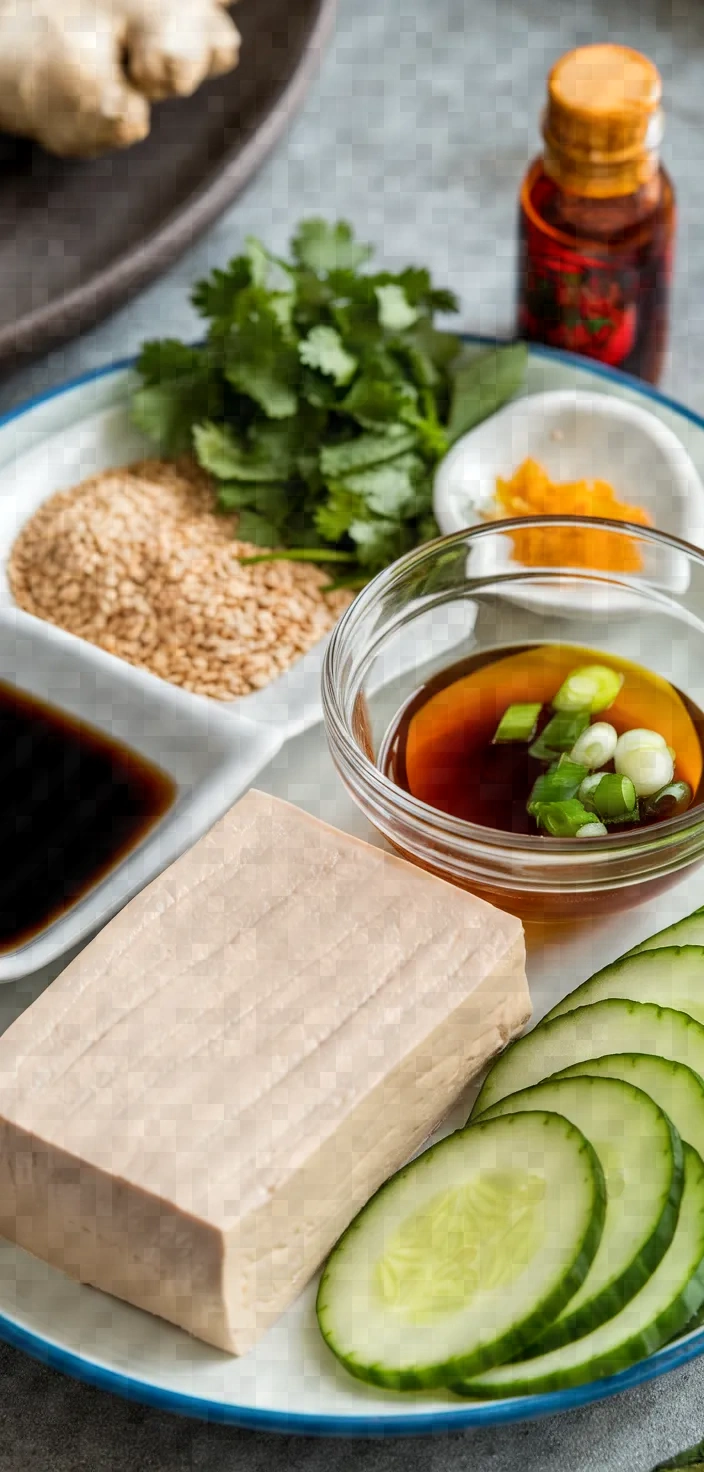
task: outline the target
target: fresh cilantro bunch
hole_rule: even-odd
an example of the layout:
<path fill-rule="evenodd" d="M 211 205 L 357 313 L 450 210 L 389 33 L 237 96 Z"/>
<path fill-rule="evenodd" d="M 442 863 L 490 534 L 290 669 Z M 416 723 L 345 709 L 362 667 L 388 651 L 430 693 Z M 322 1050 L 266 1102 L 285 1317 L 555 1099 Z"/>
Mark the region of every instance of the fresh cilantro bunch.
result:
<path fill-rule="evenodd" d="M 658 1465 L 653 1472 L 666 1472 L 670 1469 L 688 1468 L 692 1472 L 704 1472 L 704 1442 L 702 1442 L 670 1460 Z"/>
<path fill-rule="evenodd" d="M 238 515 L 238 537 L 289 557 L 350 564 L 346 582 L 359 584 L 407 550 L 438 533 L 432 514 L 433 470 L 454 439 L 499 407 L 519 386 L 526 350 L 518 344 L 477 354 L 434 325 L 434 313 L 458 310 L 453 293 L 434 287 L 427 270 L 411 267 L 397 274 L 364 270 L 372 250 L 356 241 L 348 224 L 313 219 L 303 222 L 292 242 L 290 262 L 270 254 L 258 240 L 248 239 L 244 254 L 196 285 L 191 299 L 208 324 L 205 345 L 193 348 L 173 339 L 145 343 L 137 367 L 143 381 L 134 398 L 134 419 L 168 455 L 190 450 L 216 481 L 219 508 Z"/>

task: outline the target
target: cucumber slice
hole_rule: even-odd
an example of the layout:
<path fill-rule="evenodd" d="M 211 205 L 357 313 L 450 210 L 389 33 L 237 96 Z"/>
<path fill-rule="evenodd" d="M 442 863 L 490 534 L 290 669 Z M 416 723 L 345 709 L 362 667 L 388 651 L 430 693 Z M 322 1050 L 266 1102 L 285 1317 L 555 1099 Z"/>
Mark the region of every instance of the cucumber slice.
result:
<path fill-rule="evenodd" d="M 451 1388 L 474 1398 L 498 1398 L 549 1391 L 595 1380 L 623 1369 L 649 1355 L 682 1331 L 704 1300 L 704 1163 L 690 1147 L 685 1145 L 685 1184 L 677 1229 L 668 1251 L 645 1286 L 617 1315 L 591 1333 L 559 1349 L 522 1362 L 504 1365 Z"/>
<path fill-rule="evenodd" d="M 554 1076 L 555 1080 L 577 1076 L 614 1077 L 628 1080 L 649 1094 L 671 1119 L 682 1139 L 704 1157 L 704 1080 L 691 1069 L 682 1064 L 644 1054 L 614 1054 L 576 1064 Z M 686 1327 L 685 1332 L 691 1332 L 704 1322 L 703 1308 Z"/>
<path fill-rule="evenodd" d="M 606 1216 L 599 1248 L 584 1283 L 532 1348 L 530 1353 L 542 1353 L 587 1333 L 619 1311 L 645 1284 L 674 1237 L 683 1185 L 682 1145 L 678 1134 L 663 1110 L 642 1090 L 618 1079 L 578 1077 L 546 1081 L 504 1098 L 483 1115 L 482 1121 L 527 1110 L 553 1110 L 570 1121 L 591 1141 L 604 1171 L 607 1190 Z"/>
<path fill-rule="evenodd" d="M 325 1266 L 317 1297 L 318 1322 L 327 1345 L 354 1377 L 398 1389 L 432 1387 L 498 1363 L 520 1353 L 560 1311 L 584 1279 L 598 1247 L 605 1214 L 605 1182 L 598 1158 L 586 1138 L 568 1121 L 552 1113 L 536 1112 L 506 1117 L 458 1131 L 417 1157 L 379 1190 L 342 1236 Z"/>
<path fill-rule="evenodd" d="M 688 916 L 656 933 L 642 942 L 626 954 L 631 955 L 668 946 L 704 945 L 704 906 Z"/>
<path fill-rule="evenodd" d="M 569 994 L 547 1014 L 547 1020 L 610 997 L 657 1003 L 686 1013 L 704 1023 L 704 947 L 688 945 L 680 947 L 671 946 L 627 956 L 602 969 Z"/>
<path fill-rule="evenodd" d="M 682 1138 L 704 1157 L 704 1080 L 690 1068 L 683 1064 L 645 1054 L 622 1053 L 609 1055 L 575 1064 L 554 1076 L 556 1080 L 582 1076 L 616 1078 L 626 1080 L 646 1092 L 669 1117 Z"/>
<path fill-rule="evenodd" d="M 545 1022 L 512 1044 L 495 1062 L 485 1081 L 474 1106 L 471 1117 L 476 1118 L 501 1098 L 545 1079 L 574 1063 L 602 1056 L 608 1052 L 634 1051 L 652 1054 L 686 1064 L 704 1078 L 704 1027 L 684 1013 L 650 1004 L 610 998 Z"/>

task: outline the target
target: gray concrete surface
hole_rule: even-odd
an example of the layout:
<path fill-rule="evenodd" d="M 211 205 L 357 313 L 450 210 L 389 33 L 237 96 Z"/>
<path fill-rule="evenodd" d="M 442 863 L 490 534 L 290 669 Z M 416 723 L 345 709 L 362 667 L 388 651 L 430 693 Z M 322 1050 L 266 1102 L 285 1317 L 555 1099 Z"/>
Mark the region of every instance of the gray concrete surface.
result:
<path fill-rule="evenodd" d="M 700 0 L 413 0 L 341 0 L 337 36 L 303 112 L 283 146 L 232 211 L 163 279 L 82 340 L 19 372 L 0 387 L 0 411 L 65 378 L 135 351 L 145 335 L 193 335 L 197 325 L 187 295 L 193 279 L 236 252 L 249 232 L 282 248 L 298 217 L 307 212 L 347 216 L 390 264 L 429 263 L 440 281 L 453 287 L 462 299 L 461 325 L 488 333 L 511 331 L 515 197 L 522 171 L 537 145 L 537 122 L 548 65 L 573 44 L 609 38 L 634 44 L 654 56 L 664 76 L 668 115 L 666 154 L 681 200 L 671 359 L 663 387 L 704 413 L 704 8 Z M 429 1441 L 384 1443 L 318 1442 L 258 1435 L 192 1423 L 135 1407 L 69 1381 L 6 1347 L 0 1349 L 0 1472 L 255 1472 L 402 1472 L 647 1472 L 656 1462 L 704 1436 L 704 1366 L 694 1365 L 617 1399 L 560 1418 Z"/>

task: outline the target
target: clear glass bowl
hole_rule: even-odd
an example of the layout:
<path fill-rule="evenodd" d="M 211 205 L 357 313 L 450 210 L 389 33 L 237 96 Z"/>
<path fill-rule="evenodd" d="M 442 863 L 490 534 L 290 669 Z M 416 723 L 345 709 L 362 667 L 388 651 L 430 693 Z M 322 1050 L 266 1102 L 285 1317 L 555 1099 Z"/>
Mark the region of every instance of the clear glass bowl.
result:
<path fill-rule="evenodd" d="M 563 643 L 586 647 L 626 658 L 667 679 L 704 711 L 704 553 L 661 532 L 582 518 L 537 517 L 484 525 L 429 543 L 400 559 L 369 583 L 339 621 L 329 644 L 323 672 L 323 704 L 327 736 L 334 763 L 351 797 L 390 844 L 405 857 L 527 919 L 559 918 L 630 907 L 674 883 L 680 870 L 704 859 L 704 805 L 696 804 L 679 818 L 589 841 L 516 835 L 459 820 L 414 798 L 384 774 L 385 743 L 403 707 L 427 680 L 461 659 L 510 646 Z M 525 566 L 512 562 L 511 530 L 541 529 L 550 562 L 565 528 L 597 529 L 607 530 L 617 551 L 625 539 L 640 552 L 642 571 L 637 574 Z"/>

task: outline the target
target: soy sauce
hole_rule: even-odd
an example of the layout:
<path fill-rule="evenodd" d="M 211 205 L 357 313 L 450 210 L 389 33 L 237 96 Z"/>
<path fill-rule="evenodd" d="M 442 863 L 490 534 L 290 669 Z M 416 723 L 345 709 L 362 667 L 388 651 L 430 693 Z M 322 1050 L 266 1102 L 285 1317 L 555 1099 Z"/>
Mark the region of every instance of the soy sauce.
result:
<path fill-rule="evenodd" d="M 172 804 L 177 789 L 169 776 L 127 747 L 9 685 L 0 683 L 0 953 L 25 943 L 65 912 L 136 846 Z"/>
<path fill-rule="evenodd" d="M 566 645 L 524 645 L 491 650 L 450 666 L 421 688 L 396 717 L 380 752 L 380 766 L 397 785 L 428 805 L 464 821 L 501 831 L 540 837 L 535 821 L 527 812 L 527 802 L 536 779 L 547 767 L 529 754 L 528 743 L 493 744 L 498 721 L 511 703 L 530 700 L 544 702 L 538 733 L 551 717 L 550 700 L 571 670 L 581 664 L 606 663 L 624 674 L 624 684 L 613 706 L 599 717 L 614 725 L 618 733 L 634 727 L 656 728 L 677 751 L 676 778 L 690 782 L 696 803 L 703 801 L 704 715 L 687 696 L 642 667 L 598 651 Z M 614 825 L 613 834 L 627 825 Z"/>

